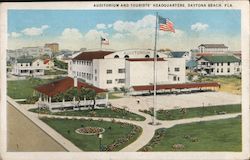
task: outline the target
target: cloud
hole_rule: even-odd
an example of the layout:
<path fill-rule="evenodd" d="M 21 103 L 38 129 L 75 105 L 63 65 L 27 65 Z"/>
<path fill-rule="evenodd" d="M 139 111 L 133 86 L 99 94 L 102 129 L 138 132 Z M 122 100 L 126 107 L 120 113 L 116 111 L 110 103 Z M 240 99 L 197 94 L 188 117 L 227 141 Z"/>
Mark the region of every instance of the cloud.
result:
<path fill-rule="evenodd" d="M 83 36 L 81 32 L 77 29 L 75 28 L 65 28 L 62 33 L 60 38 L 63 39 L 73 40 L 77 40 L 83 38 Z"/>
<path fill-rule="evenodd" d="M 112 28 L 113 24 L 108 24 L 108 28 Z"/>
<path fill-rule="evenodd" d="M 15 32 L 12 32 L 8 34 L 8 37 L 15 38 L 17 38 L 21 36 L 23 34 Z"/>
<path fill-rule="evenodd" d="M 48 25 L 44 25 L 39 28 L 35 27 L 27 28 L 21 31 L 24 35 L 31 36 L 36 36 L 41 35 L 44 31 L 45 30 L 50 27 Z"/>
<path fill-rule="evenodd" d="M 98 29 L 107 29 L 106 25 L 104 24 L 97 24 L 96 27 Z"/>
<path fill-rule="evenodd" d="M 209 26 L 208 24 L 205 24 L 198 22 L 192 25 L 191 26 L 191 30 L 193 30 L 197 32 L 201 31 L 205 31 Z"/>

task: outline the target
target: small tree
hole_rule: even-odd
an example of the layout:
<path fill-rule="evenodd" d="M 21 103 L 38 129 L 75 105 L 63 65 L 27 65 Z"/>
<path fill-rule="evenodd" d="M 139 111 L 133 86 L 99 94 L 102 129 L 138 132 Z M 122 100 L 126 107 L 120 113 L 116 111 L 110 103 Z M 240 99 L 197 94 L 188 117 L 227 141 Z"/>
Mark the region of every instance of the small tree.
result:
<path fill-rule="evenodd" d="M 120 89 L 124 94 L 125 95 L 128 91 L 128 89 L 124 87 L 121 87 Z"/>

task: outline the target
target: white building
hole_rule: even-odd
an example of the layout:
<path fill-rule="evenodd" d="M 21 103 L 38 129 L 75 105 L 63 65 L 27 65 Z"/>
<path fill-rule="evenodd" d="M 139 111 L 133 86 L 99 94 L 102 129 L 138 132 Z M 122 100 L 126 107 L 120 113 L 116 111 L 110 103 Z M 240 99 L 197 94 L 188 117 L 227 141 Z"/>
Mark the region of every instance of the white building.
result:
<path fill-rule="evenodd" d="M 223 44 L 202 44 L 198 46 L 199 52 L 202 53 L 222 53 L 222 54 L 226 52 L 227 50 L 228 52 L 228 47 Z"/>
<path fill-rule="evenodd" d="M 204 56 L 200 57 L 197 61 L 198 63 L 197 68 L 198 72 L 199 72 L 204 75 L 240 75 L 241 73 L 241 60 L 231 55 L 212 55 L 210 56 Z"/>
<path fill-rule="evenodd" d="M 45 69 L 44 65 L 44 61 L 40 59 L 23 58 L 19 58 L 21 59 L 17 59 L 13 66 L 12 70 L 12 74 L 14 75 L 21 76 L 37 76 L 44 75 L 44 71 Z"/>
<path fill-rule="evenodd" d="M 74 58 L 69 63 L 68 72 L 70 77 L 76 76 L 97 87 L 108 89 L 112 89 L 115 87 L 119 88 L 122 87 L 126 87 L 128 88 L 135 85 L 148 85 L 153 83 L 153 61 L 154 51 L 150 50 L 130 49 L 131 50 L 113 51 L 87 51 L 83 52 Z M 170 83 L 185 83 L 185 58 L 168 58 L 166 54 L 161 53 L 157 53 L 158 60 L 157 65 L 157 84 Z"/>

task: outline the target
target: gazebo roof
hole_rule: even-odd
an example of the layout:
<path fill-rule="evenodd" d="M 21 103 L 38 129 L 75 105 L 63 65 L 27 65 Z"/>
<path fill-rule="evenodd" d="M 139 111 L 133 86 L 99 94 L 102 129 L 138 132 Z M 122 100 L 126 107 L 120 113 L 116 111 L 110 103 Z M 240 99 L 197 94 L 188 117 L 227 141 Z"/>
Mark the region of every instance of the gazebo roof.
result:
<path fill-rule="evenodd" d="M 48 96 L 52 97 L 64 92 L 74 87 L 74 79 L 70 77 L 67 77 L 65 78 L 51 82 L 47 84 L 42 85 L 35 87 L 35 90 Z M 84 82 L 82 82 L 78 80 L 77 83 L 77 87 L 78 89 L 85 88 L 91 89 L 95 91 L 97 93 L 107 92 L 107 90 L 102 89 L 88 84 Z"/>

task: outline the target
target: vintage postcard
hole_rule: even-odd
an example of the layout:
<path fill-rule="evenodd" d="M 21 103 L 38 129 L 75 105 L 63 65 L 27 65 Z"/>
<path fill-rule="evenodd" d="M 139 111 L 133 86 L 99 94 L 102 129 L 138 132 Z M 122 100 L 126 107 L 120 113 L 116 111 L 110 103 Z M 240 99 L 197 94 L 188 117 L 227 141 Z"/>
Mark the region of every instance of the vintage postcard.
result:
<path fill-rule="evenodd" d="M 1 154 L 3 159 L 34 160 L 55 159 L 97 159 L 118 160 L 189 159 L 249 159 L 249 9 L 249 4 L 245 1 L 201 1 L 197 2 L 191 1 L 148 1 L 132 2 L 123 2 L 81 2 L 25 3 L 5 3 L 1 4 L 1 127 Z"/>

